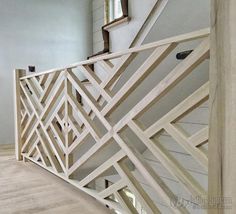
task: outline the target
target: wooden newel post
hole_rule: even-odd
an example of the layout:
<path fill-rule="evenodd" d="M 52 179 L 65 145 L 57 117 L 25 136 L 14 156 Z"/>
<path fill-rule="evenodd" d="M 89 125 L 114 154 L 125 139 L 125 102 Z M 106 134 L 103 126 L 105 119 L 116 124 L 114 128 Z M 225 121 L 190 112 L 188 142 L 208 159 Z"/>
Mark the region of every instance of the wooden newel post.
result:
<path fill-rule="evenodd" d="M 20 78 L 26 75 L 26 71 L 21 69 L 17 69 L 15 70 L 14 71 L 14 116 L 15 134 L 15 149 L 16 159 L 18 160 L 22 160 L 21 150 L 22 146 L 21 131 L 21 105 L 20 98 L 21 94 L 20 83 Z"/>
<path fill-rule="evenodd" d="M 210 71 L 210 125 L 209 148 L 209 213 L 219 214 L 220 213 L 236 213 L 236 23 L 236 0 L 211 0 L 211 48 Z"/>

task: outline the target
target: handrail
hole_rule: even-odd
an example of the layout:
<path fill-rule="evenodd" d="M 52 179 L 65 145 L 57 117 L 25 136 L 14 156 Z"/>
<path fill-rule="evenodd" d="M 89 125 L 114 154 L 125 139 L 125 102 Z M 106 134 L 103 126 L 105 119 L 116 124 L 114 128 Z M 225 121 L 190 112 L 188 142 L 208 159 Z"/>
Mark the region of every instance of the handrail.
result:
<path fill-rule="evenodd" d="M 187 91 L 186 97 L 170 105 L 171 109 L 159 118 L 154 117 L 146 125 L 145 113 L 150 114 L 162 98 L 168 101 L 172 92 L 177 93 L 175 86 L 179 84 L 193 84 L 190 76 L 200 64 L 208 60 L 210 51 L 209 36 L 209 28 L 197 31 L 173 37 L 112 54 L 76 63 L 65 68 L 56 69 L 22 77 L 26 73 L 21 70 L 16 70 L 15 75 L 16 151 L 18 159 L 30 160 L 99 200 L 108 206 L 123 213 L 134 213 L 135 208 L 126 205 L 130 203 L 125 193 L 127 188 L 139 199 L 144 210 L 151 214 L 161 213 L 159 207 L 149 195 L 147 190 L 140 183 L 135 172 L 139 173 L 155 193 L 168 205 L 171 201 L 176 199 L 175 191 L 165 183 L 159 171 L 154 169 L 144 157 L 143 153 L 144 149 L 151 153 L 177 182 L 181 185 L 194 197 L 205 196 L 207 193 L 202 183 L 184 167 L 183 163 L 153 137 L 164 131 L 172 138 L 176 145 L 182 148 L 207 174 L 208 166 L 207 152 L 201 147 L 208 142 L 208 136 L 207 127 L 202 128 L 195 134 L 189 133 L 187 136 L 184 130 L 178 128 L 181 119 L 197 108 L 209 98 L 209 85 L 207 81 L 194 84 L 193 88 Z M 177 61 L 174 69 L 171 64 L 169 72 L 164 72 L 159 76 L 158 66 L 164 61 L 165 65 L 169 63 L 169 56 L 175 52 L 178 43 L 200 39 L 195 45 L 191 54 L 181 61 Z M 104 178 L 105 172 L 113 167 L 112 174 L 121 178 L 103 190 L 97 189 L 93 185 L 98 177 Z M 108 77 L 101 79 L 90 64 L 99 63 Z M 185 206 L 169 207 L 175 214 L 190 213 Z M 152 49 L 152 53 L 147 54 L 141 61 L 138 57 L 140 65 L 136 65 L 137 61 L 132 62 L 137 57 L 139 52 Z M 77 66 L 91 85 L 85 84 L 76 76 Z M 129 102 L 132 100 L 129 107 L 120 113 L 123 102 Z M 125 75 L 123 79 L 121 75 L 130 70 L 126 67 L 134 65 L 131 75 Z M 135 92 L 141 92 L 142 96 L 137 96 L 135 102 L 131 99 Z M 117 84 L 118 90 L 112 90 L 118 79 L 123 83 Z M 145 81 L 154 75 L 152 85 Z M 117 62 L 101 61 L 118 58 Z M 138 138 L 143 148 L 136 144 Z M 81 100 L 77 100 L 77 93 L 81 96 Z M 134 134 L 124 132 L 128 129 Z M 142 90 L 141 85 L 147 88 Z"/>
<path fill-rule="evenodd" d="M 103 56 L 99 56 L 91 59 L 72 64 L 68 66 L 62 68 L 58 68 L 52 69 L 45 71 L 32 74 L 22 77 L 21 80 L 46 74 L 55 72 L 59 72 L 68 69 L 72 69 L 82 65 L 86 65 L 95 63 L 95 62 L 103 60 L 107 60 L 117 58 L 123 55 L 134 53 L 137 53 L 143 51 L 161 46 L 175 42 L 176 43 L 180 43 L 202 38 L 209 36 L 210 32 L 210 28 L 206 28 L 200 30 L 172 37 L 161 40 L 147 44 L 139 46 L 140 47 L 135 47 L 115 53 L 109 54 Z"/>

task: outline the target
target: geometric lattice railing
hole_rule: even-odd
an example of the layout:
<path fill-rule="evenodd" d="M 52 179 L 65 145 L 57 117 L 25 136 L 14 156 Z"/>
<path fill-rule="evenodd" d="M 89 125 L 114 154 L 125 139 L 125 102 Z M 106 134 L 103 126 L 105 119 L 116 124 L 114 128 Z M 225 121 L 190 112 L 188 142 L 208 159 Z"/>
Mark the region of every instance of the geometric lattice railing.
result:
<path fill-rule="evenodd" d="M 207 154 L 208 126 L 201 127 L 193 133 L 189 133 L 178 124 L 180 120 L 206 102 L 209 95 L 208 79 L 198 80 L 192 78 L 199 69 L 205 69 L 204 65 L 209 57 L 209 29 L 198 31 L 178 36 L 124 51 L 88 60 L 62 69 L 58 69 L 26 76 L 22 76 L 23 70 L 16 70 L 17 144 L 18 159 L 22 156 L 26 160 L 32 161 L 94 197 L 112 209 L 122 213 L 142 213 L 130 199 L 131 194 L 139 203 L 144 213 L 160 213 L 165 212 L 154 201 L 155 196 L 168 206 L 169 212 L 178 213 L 191 213 L 187 206 L 171 206 L 170 202 L 179 203 L 176 193 L 163 179 L 158 170 L 155 170 L 143 156 L 144 151 L 149 151 L 161 165 L 192 197 L 205 196 L 207 192 L 200 181 L 183 166 L 181 161 L 176 158 L 158 139 L 163 133 L 173 139 L 178 146 L 184 151 L 207 173 L 208 161 Z M 182 61 L 174 61 L 176 52 L 182 48 L 190 46 L 193 52 Z M 137 173 L 148 183 L 155 195 L 154 197 L 143 186 L 137 177 Z M 97 188 L 99 179 L 104 181 L 104 188 Z M 112 181 L 104 178 L 114 177 Z"/>

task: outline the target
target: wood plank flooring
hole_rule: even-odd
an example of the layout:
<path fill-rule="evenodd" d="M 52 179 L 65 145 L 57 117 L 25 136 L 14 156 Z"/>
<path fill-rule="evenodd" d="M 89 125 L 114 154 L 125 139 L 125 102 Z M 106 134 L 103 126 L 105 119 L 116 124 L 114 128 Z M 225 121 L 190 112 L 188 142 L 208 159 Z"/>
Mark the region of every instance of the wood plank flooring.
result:
<path fill-rule="evenodd" d="M 110 212 L 107 208 L 91 197 L 79 190 L 75 189 L 70 185 L 58 178 L 30 162 L 25 163 L 16 161 L 15 159 L 13 146 L 5 145 L 6 146 L 0 145 L 0 214 L 77 214 L 105 214 Z"/>

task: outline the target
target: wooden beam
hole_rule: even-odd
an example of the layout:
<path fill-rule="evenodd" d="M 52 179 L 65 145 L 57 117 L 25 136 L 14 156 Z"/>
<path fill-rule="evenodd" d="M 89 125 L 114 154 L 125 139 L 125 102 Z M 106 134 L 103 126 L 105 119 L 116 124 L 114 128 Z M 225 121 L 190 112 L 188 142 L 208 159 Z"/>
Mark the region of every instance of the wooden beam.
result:
<path fill-rule="evenodd" d="M 138 214 L 137 210 L 135 208 L 132 203 L 123 191 L 123 190 L 119 191 L 114 194 L 115 197 L 125 210 L 127 214 Z"/>
<path fill-rule="evenodd" d="M 114 155 L 101 165 L 94 170 L 94 171 L 87 175 L 84 179 L 80 181 L 80 185 L 84 187 L 85 186 L 90 182 L 95 179 L 102 174 L 107 170 L 114 165 L 115 162 L 119 161 L 127 155 L 121 150 Z"/>
<path fill-rule="evenodd" d="M 136 118 L 141 115 L 156 102 L 167 93 L 177 84 L 190 73 L 200 64 L 204 61 L 209 53 L 209 39 L 207 38 L 198 46 L 186 60 L 180 63 L 162 80 L 141 100 L 131 109 L 129 113 L 124 116 L 119 122 L 117 122 L 113 129 L 117 131 L 117 132 L 123 128 L 125 123 L 126 124 L 131 120 Z M 103 110 L 104 111 L 105 107 Z"/>
<path fill-rule="evenodd" d="M 207 37 L 207 35 L 208 37 L 210 32 L 209 28 L 205 28 L 207 29 L 202 29 L 197 31 L 184 34 L 168 38 L 155 42 L 132 48 L 122 51 L 111 54 L 104 55 L 87 60 L 72 64 L 63 68 L 57 68 L 49 70 L 28 75 L 27 77 L 22 77 L 21 79 L 29 78 L 39 76 L 56 72 L 60 72 L 66 69 L 72 68 L 71 69 L 84 65 L 92 64 L 97 62 L 98 61 L 118 58 L 124 55 L 132 53 L 136 53 L 151 49 L 157 47 L 175 42 L 177 43 L 181 43 Z"/>
<path fill-rule="evenodd" d="M 182 165 L 181 165 L 169 154 L 166 151 L 160 144 L 157 147 L 152 140 L 147 137 L 136 123 L 132 121 L 130 121 L 128 125 L 134 132 L 142 141 L 146 146 L 153 154 L 162 164 L 168 171 L 180 181 L 180 183 L 184 185 L 189 192 L 193 195 L 197 197 L 199 195 L 205 195 L 205 191 L 204 190 L 198 182 L 186 171 Z"/>
<path fill-rule="evenodd" d="M 15 126 L 15 151 L 16 159 L 18 160 L 22 160 L 21 150 L 22 146 L 21 131 L 22 131 L 21 122 L 21 103 L 20 99 L 21 95 L 20 80 L 21 77 L 25 76 L 26 72 L 25 70 L 16 69 L 14 72 L 14 108 Z"/>
<path fill-rule="evenodd" d="M 220 200 L 215 204 L 209 204 L 209 208 L 213 207 L 209 209 L 209 213 L 236 213 L 236 187 L 235 183 L 236 179 L 236 169 L 235 165 L 236 157 L 236 104 L 236 36 L 236 27 L 235 23 L 236 17 L 236 0 L 230 0 L 224 1 L 220 0 L 211 0 L 211 33 L 210 78 L 210 120 L 209 143 L 209 195 L 210 199 L 218 198 L 223 199 L 228 196 L 233 205 L 224 203 Z M 232 205 L 231 209 L 219 209 L 220 207 L 230 205 Z"/>
<path fill-rule="evenodd" d="M 163 61 L 176 46 L 176 43 L 170 43 L 172 44 L 165 45 L 158 48 L 153 51 L 153 52 L 132 76 L 123 86 L 116 94 L 113 98 L 103 110 L 103 114 L 105 115 L 109 114 L 115 108 L 132 93 L 132 92 L 149 74 Z"/>
<path fill-rule="evenodd" d="M 203 166 L 206 171 L 208 170 L 208 160 L 206 156 L 195 147 L 191 144 L 191 143 L 187 138 L 183 132 L 184 131 L 179 130 L 173 125 L 169 123 L 170 124 L 165 125 L 164 129 L 170 134 L 172 138 L 190 154 L 197 162 Z"/>
<path fill-rule="evenodd" d="M 202 129 L 193 135 L 189 138 L 189 142 L 196 147 L 199 147 L 208 142 L 209 134 L 209 128 L 207 125 L 206 127 Z"/>
<path fill-rule="evenodd" d="M 161 213 L 159 209 L 158 209 L 153 201 L 145 191 L 142 186 L 137 180 L 135 177 L 125 164 L 121 161 L 118 161 L 120 162 L 113 165 L 121 177 L 126 180 L 128 188 L 132 191 L 135 196 L 147 213 L 157 214 Z"/>
<path fill-rule="evenodd" d="M 156 173 L 150 165 L 146 162 L 141 154 L 132 147 L 127 145 L 123 140 L 118 134 L 114 134 L 113 136 L 116 141 L 119 145 L 126 153 L 129 158 L 142 175 L 150 185 L 160 196 L 163 200 L 164 202 L 168 204 L 171 200 L 176 198 L 172 191 L 169 188 L 163 181 Z M 188 213 L 188 212 L 185 207 L 181 206 L 177 208 L 171 207 L 173 213 L 183 214 L 184 213 Z"/>
<path fill-rule="evenodd" d="M 113 184 L 98 194 L 101 198 L 105 198 L 104 199 L 108 197 L 117 191 L 124 189 L 127 185 L 125 180 L 123 179 L 122 179 L 119 181 L 114 184 Z"/>

